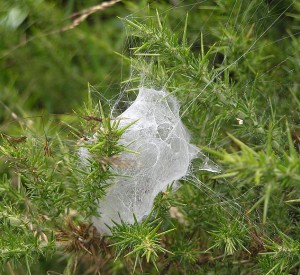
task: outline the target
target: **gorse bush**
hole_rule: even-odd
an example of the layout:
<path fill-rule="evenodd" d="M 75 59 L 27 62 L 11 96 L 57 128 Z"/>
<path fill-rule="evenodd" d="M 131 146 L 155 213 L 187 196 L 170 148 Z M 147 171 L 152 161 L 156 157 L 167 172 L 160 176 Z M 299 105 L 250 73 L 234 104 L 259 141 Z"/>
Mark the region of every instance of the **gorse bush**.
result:
<path fill-rule="evenodd" d="M 147 1 L 134 2 L 126 1 L 92 14 L 77 26 L 69 16 L 88 7 L 74 1 L 26 1 L 22 3 L 1 3 L 0 29 L 3 39 L 0 43 L 1 68 L 0 83 L 0 164 L 0 257 L 1 273 L 9 274 L 128 274 L 300 274 L 300 200 L 299 75 L 300 53 L 299 22 L 300 4 L 296 1 L 155 1 L 146 8 Z M 130 151 L 121 139 L 124 134 L 135 122 L 121 127 L 122 114 L 135 99 L 139 87 L 168 91 L 180 104 L 180 116 L 191 135 L 191 143 L 199 147 L 205 156 L 192 162 L 189 175 L 178 183 L 170 182 L 168 188 L 157 196 L 149 215 L 140 221 L 133 213 L 132 223 L 116 222 L 110 228 L 111 235 L 102 235 L 93 225 L 93 217 L 101 217 L 101 202 L 112 185 L 118 183 L 114 168 L 129 165 L 121 160 L 122 153 Z M 31 66 L 25 65 L 30 55 L 34 56 Z M 89 81 L 88 92 L 80 93 Z"/>

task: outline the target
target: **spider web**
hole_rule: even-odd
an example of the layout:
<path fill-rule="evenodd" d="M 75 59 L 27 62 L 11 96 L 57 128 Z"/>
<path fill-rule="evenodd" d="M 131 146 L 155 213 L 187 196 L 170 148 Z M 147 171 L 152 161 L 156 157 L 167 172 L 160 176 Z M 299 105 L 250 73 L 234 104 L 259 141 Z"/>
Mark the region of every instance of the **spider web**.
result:
<path fill-rule="evenodd" d="M 152 208 L 155 198 L 159 192 L 165 191 L 169 184 L 182 178 L 188 174 L 191 162 L 201 152 L 197 147 L 189 143 L 190 138 L 188 133 L 180 119 L 179 110 L 179 105 L 175 98 L 164 91 L 160 91 L 140 87 L 138 96 L 129 108 L 121 114 L 120 128 L 126 127 L 129 123 L 133 123 L 124 133 L 120 142 L 130 150 L 137 153 L 127 152 L 121 153 L 121 161 L 126 164 L 120 167 L 113 168 L 113 173 L 121 176 L 115 178 L 114 182 L 107 192 L 106 196 L 99 204 L 99 211 L 102 217 L 93 219 L 95 225 L 101 233 L 109 233 L 106 226 L 113 226 L 112 220 L 119 223 L 121 219 L 129 224 L 134 222 L 133 214 L 135 214 L 137 220 L 140 221 L 149 214 Z M 201 168 L 213 170 L 213 168 L 206 165 Z"/>
<path fill-rule="evenodd" d="M 245 210 L 242 206 L 243 199 L 252 188 L 243 193 L 239 192 L 237 197 L 229 198 L 202 182 L 197 176 L 198 170 L 205 170 L 213 172 L 220 172 L 219 167 L 202 154 L 200 149 L 190 143 L 190 135 L 181 120 L 196 101 L 210 85 L 228 69 L 236 65 L 250 53 L 260 49 L 257 44 L 272 28 L 276 23 L 280 23 L 283 14 L 287 9 L 282 10 L 279 14 L 274 12 L 276 5 L 266 11 L 264 1 L 260 1 L 259 5 L 252 9 L 252 16 L 248 17 L 249 25 L 255 14 L 260 12 L 261 16 L 257 23 L 253 41 L 248 48 L 231 63 L 226 65 L 223 69 L 200 90 L 197 96 L 186 102 L 185 101 L 180 109 L 180 103 L 166 88 L 168 82 L 172 79 L 173 75 L 167 75 L 156 81 L 151 77 L 151 65 L 147 67 L 148 57 L 132 57 L 142 64 L 146 64 L 144 70 L 136 70 L 133 64 L 128 78 L 124 81 L 120 93 L 115 97 L 111 106 L 112 116 L 119 116 L 127 119 L 121 120 L 120 127 L 136 121 L 125 133 L 121 142 L 136 153 L 123 153 L 122 157 L 129 166 L 114 168 L 115 173 L 125 176 L 116 179 L 108 191 L 106 197 L 99 204 L 100 218 L 93 218 L 94 223 L 100 232 L 109 234 L 109 230 L 106 225 L 113 226 L 112 220 L 118 222 L 122 220 L 129 223 L 133 223 L 133 213 L 139 222 L 150 213 L 155 198 L 159 192 L 166 190 L 167 186 L 174 181 L 182 180 L 194 186 L 212 200 L 211 206 L 218 204 L 231 218 L 240 223 L 240 217 L 245 217 Z M 177 9 L 184 9 L 191 14 L 201 7 L 206 8 L 205 4 L 209 2 L 204 0 L 186 4 L 187 1 L 171 1 L 175 5 L 163 11 L 159 11 L 161 16 L 175 14 Z M 233 18 L 234 12 L 238 10 L 239 17 L 244 15 L 239 1 L 232 1 L 231 11 L 226 27 Z M 128 55 L 127 47 L 139 46 L 140 41 L 128 34 L 124 49 L 124 56 Z M 204 32 L 214 11 L 209 9 L 209 14 L 203 21 L 203 25 L 198 32 L 198 37 L 194 40 L 195 44 L 203 31 L 205 39 L 209 35 Z M 137 15 L 144 12 L 138 11 L 128 16 L 142 22 L 146 21 L 150 17 Z M 245 31 L 238 22 L 236 18 L 232 27 L 238 32 Z M 181 17 L 178 21 L 174 31 L 178 31 L 184 24 L 185 18 Z M 224 184 L 234 191 L 238 191 L 236 186 L 225 180 Z M 200 158 L 201 164 L 197 167 L 191 165 L 194 158 Z M 216 44 L 221 45 L 226 38 L 225 34 Z M 224 65 L 227 53 L 225 51 L 225 57 L 220 65 Z M 244 87 L 253 85 L 253 83 L 247 82 Z M 215 54 L 212 64 L 217 60 L 217 54 Z M 209 205 L 199 205 L 199 209 L 206 207 Z M 257 82 L 264 75 L 258 75 Z M 122 78 L 126 77 L 121 73 Z"/>

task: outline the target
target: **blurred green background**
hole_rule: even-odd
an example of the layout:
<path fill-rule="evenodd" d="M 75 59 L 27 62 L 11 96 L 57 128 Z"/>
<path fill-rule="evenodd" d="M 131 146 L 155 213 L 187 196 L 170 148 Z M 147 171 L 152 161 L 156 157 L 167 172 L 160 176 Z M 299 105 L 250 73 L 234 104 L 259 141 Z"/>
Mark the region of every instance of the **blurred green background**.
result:
<path fill-rule="evenodd" d="M 99 91 L 108 90 L 112 93 L 118 91 L 122 70 L 127 67 L 122 65 L 122 59 L 113 52 L 122 52 L 126 36 L 122 22 L 116 16 L 125 16 L 140 7 L 137 5 L 117 4 L 113 7 L 96 13 L 76 28 L 62 33 L 50 34 L 71 23 L 70 19 L 66 19 L 73 13 L 100 3 L 102 1 L 48 1 L 42 0 L 6 1 L 2 0 L 0 6 L 0 84 L 0 99 L 6 106 L 5 110 L 1 106 L 0 121 L 10 115 L 8 109 L 17 113 L 26 110 L 43 109 L 50 113 L 70 112 L 74 106 L 82 103 L 82 98 L 87 90 L 87 82 L 97 86 Z"/>
<path fill-rule="evenodd" d="M 128 78 L 130 74 L 130 64 L 117 53 L 127 56 L 130 43 L 123 23 L 121 19 L 127 16 L 142 17 L 148 15 L 150 3 L 152 11 L 157 8 L 163 11 L 171 10 L 171 18 L 180 16 L 183 23 L 186 12 L 194 1 L 148 1 L 144 0 L 136 1 L 123 1 L 103 10 L 94 13 L 78 26 L 65 32 L 58 31 L 72 23 L 71 15 L 77 12 L 102 3 L 106 1 L 90 0 L 86 1 L 80 0 L 25 0 L 21 1 L 7 0 L 0 0 L 0 124 L 11 117 L 12 112 L 24 116 L 37 111 L 49 113 L 61 113 L 70 112 L 82 104 L 82 99 L 86 95 L 89 83 L 97 89 L 105 97 L 113 96 L 120 91 L 121 81 Z"/>
<path fill-rule="evenodd" d="M 205 45 L 211 45 L 217 41 L 215 37 L 222 37 L 225 46 L 231 47 L 231 43 L 235 42 L 235 36 L 226 41 L 226 34 L 216 32 L 218 24 L 223 24 L 228 20 L 236 19 L 235 29 L 231 33 L 237 33 L 244 26 L 250 23 L 249 18 L 256 24 L 256 30 L 265 31 L 269 24 L 277 18 L 280 13 L 292 1 L 251 1 L 250 5 L 246 4 L 243 10 L 234 9 L 236 1 L 197 1 L 193 0 L 183 1 L 174 0 L 150 1 L 143 0 L 137 1 L 123 1 L 111 7 L 93 14 L 78 26 L 66 32 L 56 32 L 71 23 L 70 15 L 84 9 L 105 2 L 94 0 L 56 0 L 0 0 L 0 123 L 9 118 L 12 112 L 19 114 L 32 110 L 44 110 L 48 113 L 59 113 L 70 112 L 82 103 L 82 99 L 87 91 L 88 82 L 94 86 L 102 95 L 109 97 L 120 91 L 121 81 L 127 79 L 130 74 L 130 64 L 116 52 L 129 56 L 128 48 L 132 46 L 121 18 L 128 16 L 133 16 L 141 19 L 149 14 L 149 7 L 153 10 L 158 8 L 163 16 L 168 15 L 170 24 L 175 31 L 180 30 L 184 24 L 185 12 L 190 12 L 188 37 L 191 42 L 196 42 L 193 47 L 198 51 L 200 32 L 204 33 Z M 290 25 L 290 31 L 297 31 L 297 25 L 291 23 L 293 18 L 285 16 L 277 25 L 274 39 L 280 39 L 280 35 L 286 34 L 286 26 Z M 246 48 L 240 47 L 240 52 L 228 53 L 232 60 L 242 54 Z M 217 55 L 216 62 L 223 58 Z M 295 3 L 294 8 L 299 8 L 299 4 Z M 260 23 L 256 18 L 263 18 Z M 264 67 L 259 70 L 264 73 Z M 243 23 L 243 18 L 248 21 Z M 245 47 L 250 46 L 244 43 Z"/>

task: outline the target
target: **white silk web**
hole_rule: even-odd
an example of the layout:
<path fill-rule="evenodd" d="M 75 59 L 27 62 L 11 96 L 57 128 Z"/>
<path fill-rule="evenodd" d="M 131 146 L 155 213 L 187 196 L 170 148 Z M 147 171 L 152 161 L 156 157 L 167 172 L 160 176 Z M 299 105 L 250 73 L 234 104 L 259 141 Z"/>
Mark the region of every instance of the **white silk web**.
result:
<path fill-rule="evenodd" d="M 93 217 L 93 223 L 102 234 L 109 234 L 110 230 L 106 225 L 113 226 L 113 221 L 118 222 L 122 220 L 128 223 L 133 223 L 133 213 L 139 222 L 151 212 L 154 200 L 158 193 L 165 190 L 168 185 L 181 179 L 186 179 L 205 195 L 211 198 L 212 204 L 217 204 L 226 211 L 235 220 L 245 212 L 239 203 L 248 191 L 237 197 L 228 198 L 221 194 L 222 189 L 215 189 L 201 182 L 193 172 L 198 169 L 214 172 L 219 171 L 207 158 L 203 160 L 203 156 L 198 148 L 190 143 L 190 137 L 181 120 L 187 111 L 212 83 L 216 79 L 214 78 L 201 90 L 195 96 L 184 102 L 179 114 L 180 107 L 176 98 L 170 95 L 165 89 L 155 88 L 163 86 L 173 75 L 160 76 L 162 81 L 156 79 L 152 83 L 151 68 L 146 69 L 145 72 L 136 71 L 133 66 L 130 73 L 130 80 L 125 81 L 126 88 L 117 95 L 116 102 L 112 107 L 112 113 L 123 113 L 118 117 L 127 118 L 120 121 L 120 127 L 136 121 L 124 134 L 120 142 L 136 153 L 124 152 L 121 156 L 122 162 L 127 164 L 122 167 L 113 167 L 113 172 L 122 176 L 116 177 L 107 192 L 106 197 L 100 201 L 98 210 L 101 217 Z M 231 64 L 224 65 L 226 58 L 221 62 L 226 68 L 219 73 L 216 77 L 220 76 L 226 69 L 236 65 L 251 52 L 259 49 L 257 43 L 281 17 L 282 14 L 275 13 L 274 8 L 271 13 L 273 20 L 267 21 L 270 16 L 269 10 L 261 8 L 267 5 L 263 0 L 257 6 L 249 8 L 248 12 L 255 15 L 258 9 L 261 13 L 260 18 L 256 23 L 252 36 L 253 40 Z M 246 31 L 243 26 L 248 24 L 239 24 L 238 17 L 235 21 L 231 17 L 236 14 L 243 20 L 242 2 L 232 1 L 230 8 L 230 16 L 226 25 L 230 26 L 238 32 Z M 190 24 L 196 38 L 202 33 L 206 43 L 211 39 L 209 30 L 210 16 L 214 11 L 203 13 L 203 22 L 201 26 Z M 185 8 L 189 13 L 208 8 L 204 5 L 211 1 L 178 1 L 169 9 Z M 132 102 L 132 92 L 137 87 L 136 82 L 142 83 L 137 98 Z M 137 12 L 130 17 L 143 21 L 147 18 L 143 13 Z M 139 45 L 139 40 L 128 36 L 128 45 L 133 46 Z M 191 162 L 198 157 L 202 163 L 198 168 L 193 168 Z M 178 28 L 184 26 L 185 15 L 181 19 L 177 18 Z M 228 39 L 225 34 L 216 45 L 223 45 L 221 41 Z M 82 159 L 89 158 L 85 151 L 81 151 Z M 199 211 L 204 211 L 208 205 L 199 205 Z M 231 190 L 237 190 L 237 186 L 231 186 Z M 163 17 L 168 11 L 160 13 Z M 248 15 L 249 25 L 252 19 Z M 230 25 L 228 21 L 234 21 L 235 23 Z M 143 58 L 147 66 L 148 59 Z M 128 109 L 124 111 L 124 107 L 130 105 Z M 213 62 L 219 57 L 215 55 Z M 197 36 L 197 31 L 192 28 L 199 28 Z M 127 48 L 124 56 L 128 55 Z M 225 56 L 231 52 L 224 52 Z M 252 83 L 245 83 L 246 86 Z"/>
<path fill-rule="evenodd" d="M 152 89 L 141 87 L 138 95 L 136 99 L 128 109 L 119 116 L 125 118 L 120 121 L 120 128 L 134 122 L 124 133 L 120 142 L 136 153 L 128 152 L 121 153 L 121 161 L 126 165 L 113 168 L 113 172 L 121 176 L 115 178 L 114 182 L 107 192 L 106 196 L 99 204 L 99 208 L 100 218 L 93 218 L 94 225 L 102 233 L 109 234 L 110 231 L 106 225 L 113 226 L 113 221 L 118 222 L 122 220 L 128 223 L 134 223 L 133 213 L 139 222 L 150 213 L 155 198 L 159 192 L 165 191 L 168 185 L 188 175 L 191 162 L 201 152 L 198 148 L 190 143 L 190 138 L 188 133 L 180 118 L 179 111 L 179 105 L 175 98 L 162 90 L 159 91 Z M 206 164 L 201 167 L 206 170 L 211 170 L 211 167 Z"/>

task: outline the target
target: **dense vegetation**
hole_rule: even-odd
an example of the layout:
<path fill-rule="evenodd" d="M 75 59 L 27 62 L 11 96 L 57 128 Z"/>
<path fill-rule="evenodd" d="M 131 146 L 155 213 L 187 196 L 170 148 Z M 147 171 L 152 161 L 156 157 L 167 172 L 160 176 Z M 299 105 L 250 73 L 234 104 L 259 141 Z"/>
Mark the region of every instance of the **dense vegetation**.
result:
<path fill-rule="evenodd" d="M 300 86 L 300 2 L 290 0 L 270 1 L 264 0 L 242 1 L 197 0 L 177 1 L 116 1 L 114 5 L 93 11 L 85 9 L 101 4 L 97 1 L 44 0 L 4 1 L 0 2 L 0 256 L 1 274 L 188 274 L 300 274 Z M 91 217 L 96 215 L 97 204 L 104 197 L 108 181 L 114 178 L 109 167 L 118 164 L 118 156 L 125 148 L 118 143 L 125 129 L 119 129 L 117 120 L 112 119 L 111 108 L 117 102 L 116 112 L 124 110 L 135 97 L 139 85 L 166 89 L 177 97 L 181 104 L 181 114 L 195 144 L 220 168 L 221 173 L 212 173 L 199 170 L 197 160 L 193 165 L 193 172 L 176 192 L 172 192 L 172 186 L 157 197 L 151 215 L 141 223 L 115 225 L 110 236 L 102 237 L 91 224 Z M 84 145 L 93 156 L 89 171 L 78 164 L 82 161 L 77 151 Z M 84 141 L 96 133 L 97 137 L 93 145 Z"/>

